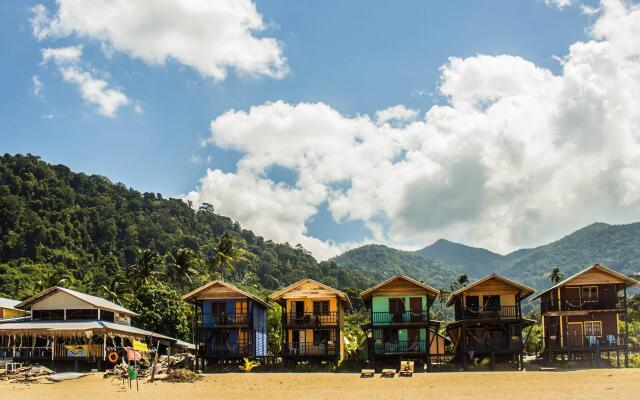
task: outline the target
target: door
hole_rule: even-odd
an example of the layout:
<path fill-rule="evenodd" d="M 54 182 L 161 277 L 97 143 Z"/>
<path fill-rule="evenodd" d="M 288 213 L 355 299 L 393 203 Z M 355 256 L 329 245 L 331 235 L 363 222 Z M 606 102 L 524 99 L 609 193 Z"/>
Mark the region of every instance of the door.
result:
<path fill-rule="evenodd" d="M 479 297 L 477 296 L 466 296 L 465 299 L 465 318 L 477 318 L 479 314 Z"/>
<path fill-rule="evenodd" d="M 566 287 L 565 292 L 566 304 L 567 310 L 578 310 L 581 308 L 580 301 L 580 287 Z"/>
<path fill-rule="evenodd" d="M 304 321 L 304 301 L 295 301 L 294 304 L 295 321 L 298 323 L 303 323 Z"/>
<path fill-rule="evenodd" d="M 422 298 L 418 297 L 413 297 L 409 299 L 411 300 L 410 301 L 411 321 L 416 322 L 422 321 L 422 320 L 427 318 L 423 315 L 422 304 Z"/>
<path fill-rule="evenodd" d="M 404 299 L 396 298 L 390 298 L 389 301 L 389 311 L 391 315 L 392 322 L 402 322 L 405 311 Z"/>
<path fill-rule="evenodd" d="M 567 325 L 567 345 L 571 347 L 582 347 L 583 339 L 583 326 L 581 322 L 569 322 Z"/>
<path fill-rule="evenodd" d="M 411 352 L 420 352 L 421 348 L 420 343 L 420 330 L 418 329 L 408 329 L 408 351 Z"/>

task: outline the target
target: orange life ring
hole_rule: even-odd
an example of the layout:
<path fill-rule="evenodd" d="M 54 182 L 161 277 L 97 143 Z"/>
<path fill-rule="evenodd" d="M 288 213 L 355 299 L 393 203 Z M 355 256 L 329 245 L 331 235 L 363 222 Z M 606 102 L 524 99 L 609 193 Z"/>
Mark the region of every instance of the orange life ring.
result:
<path fill-rule="evenodd" d="M 110 352 L 108 355 L 108 361 L 114 364 L 117 362 L 119 357 L 117 353 L 115 352 Z"/>

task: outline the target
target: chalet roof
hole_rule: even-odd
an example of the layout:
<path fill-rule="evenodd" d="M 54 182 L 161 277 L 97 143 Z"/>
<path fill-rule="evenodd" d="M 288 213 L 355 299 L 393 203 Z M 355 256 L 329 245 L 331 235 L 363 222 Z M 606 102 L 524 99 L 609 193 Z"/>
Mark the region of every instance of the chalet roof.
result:
<path fill-rule="evenodd" d="M 273 307 L 257 296 L 248 292 L 244 291 L 229 283 L 225 282 L 221 280 L 214 280 L 188 293 L 181 298 L 185 301 L 189 301 L 197 298 L 199 294 L 216 285 L 221 285 L 241 295 L 251 299 L 268 308 L 272 308 Z"/>
<path fill-rule="evenodd" d="M 178 340 L 168 336 L 138 328 L 126 325 L 96 320 L 98 321 L 33 321 L 30 320 L 22 322 L 13 322 L 0 325 L 0 334 L 22 335 L 37 334 L 51 334 L 52 336 L 63 335 L 83 334 L 88 331 L 95 333 L 101 333 L 110 332 L 139 337 L 151 337 L 175 342 Z"/>
<path fill-rule="evenodd" d="M 98 308 L 106 310 L 118 312 L 134 316 L 138 316 L 138 314 L 130 310 L 103 298 L 91 295 L 66 288 L 55 286 L 47 289 L 17 304 L 16 307 L 21 309 L 28 310 L 35 304 L 58 292 L 63 292 Z"/>
<path fill-rule="evenodd" d="M 432 287 L 424 283 L 409 277 L 405 275 L 396 275 L 366 290 L 359 295 L 364 301 L 371 297 L 371 293 L 385 286 L 398 279 L 402 279 L 415 285 L 426 290 L 436 296 L 440 293 L 439 290 Z"/>
<path fill-rule="evenodd" d="M 5 309 L 20 311 L 24 311 L 25 310 L 20 310 L 15 307 L 21 302 L 18 300 L 10 299 L 8 298 L 0 297 L 0 308 Z"/>
<path fill-rule="evenodd" d="M 640 282 L 627 276 L 602 265 L 598 264 L 595 264 L 575 274 L 564 280 L 541 292 L 531 299 L 531 301 L 535 300 L 544 294 L 556 288 L 564 286 L 568 284 L 573 280 L 583 274 L 595 269 L 618 278 L 625 282 L 625 286 L 627 287 L 640 284 Z"/>
<path fill-rule="evenodd" d="M 273 293 L 268 297 L 272 300 L 279 300 L 283 295 L 292 290 L 304 284 L 309 283 L 315 284 L 320 286 L 323 288 L 336 294 L 336 296 L 347 304 L 348 308 L 352 308 L 350 300 L 347 294 L 341 291 L 331 287 L 322 283 L 309 278 L 306 278 Z"/>
<path fill-rule="evenodd" d="M 520 290 L 522 294 L 522 298 L 528 297 L 536 291 L 532 288 L 515 281 L 499 275 L 495 274 L 491 274 L 481 279 L 476 281 L 471 284 L 461 288 L 451 293 L 447 302 L 445 306 L 450 306 L 453 302 L 455 298 L 464 292 L 489 280 L 495 279 Z"/>

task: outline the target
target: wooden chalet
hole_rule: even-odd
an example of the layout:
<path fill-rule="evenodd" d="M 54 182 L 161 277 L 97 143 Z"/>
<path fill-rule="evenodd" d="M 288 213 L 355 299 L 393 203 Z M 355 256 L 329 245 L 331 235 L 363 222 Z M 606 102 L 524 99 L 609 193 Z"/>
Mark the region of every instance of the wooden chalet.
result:
<path fill-rule="evenodd" d="M 397 275 L 363 292 L 361 296 L 366 307 L 370 310 L 371 322 L 362 327 L 367 334 L 369 360 L 375 364 L 386 361 L 409 360 L 424 363 L 429 368 L 432 362 L 443 357 L 445 349 L 445 337 L 436 333 L 441 322 L 430 319 L 430 309 L 439 291 L 421 282 L 403 275 Z"/>
<path fill-rule="evenodd" d="M 194 338 L 198 362 L 202 367 L 227 360 L 247 358 L 259 358 L 267 356 L 267 311 L 271 306 L 258 297 L 221 280 L 215 280 L 183 296 L 183 300 L 193 304 L 195 317 Z"/>
<path fill-rule="evenodd" d="M 457 361 L 466 369 L 467 362 L 475 357 L 479 358 L 490 357 L 492 370 L 496 360 L 514 362 L 521 370 L 523 366 L 523 329 L 533 325 L 535 321 L 523 318 L 521 307 L 521 301 L 534 293 L 534 289 L 496 274 L 492 274 L 469 285 L 461 288 L 451 293 L 446 305 L 455 307 L 455 321 L 447 326 L 446 330 L 454 346 Z"/>
<path fill-rule="evenodd" d="M 344 358 L 344 345 L 343 322 L 345 310 L 352 308 L 349 298 L 345 293 L 311 279 L 303 279 L 289 286 L 270 295 L 269 298 L 281 305 L 283 309 L 282 318 L 282 324 L 284 332 L 281 355 L 284 361 L 333 359 L 340 360 Z"/>
<path fill-rule="evenodd" d="M 73 366 L 74 371 L 80 368 L 104 368 L 108 363 L 108 356 L 116 355 L 119 361 L 126 353 L 126 347 L 133 347 L 133 341 L 144 342 L 155 348 L 161 345 L 165 348 L 176 344 L 177 340 L 166 336 L 131 326 L 131 318 L 137 314 L 121 306 L 101 298 L 61 287 L 51 287 L 14 306 L 18 309 L 31 312 L 30 317 L 0 324 L 0 359 L 52 365 L 59 369 Z"/>
<path fill-rule="evenodd" d="M 563 359 L 579 358 L 599 361 L 603 352 L 610 358 L 612 352 L 616 355 L 618 367 L 620 363 L 620 351 L 625 355 L 625 365 L 628 365 L 627 328 L 621 331 L 619 321 L 627 321 L 627 288 L 640 282 L 601 265 L 595 264 L 547 289 L 533 299 L 540 299 L 544 341 L 544 355 L 546 360 L 555 361 L 558 355 Z"/>

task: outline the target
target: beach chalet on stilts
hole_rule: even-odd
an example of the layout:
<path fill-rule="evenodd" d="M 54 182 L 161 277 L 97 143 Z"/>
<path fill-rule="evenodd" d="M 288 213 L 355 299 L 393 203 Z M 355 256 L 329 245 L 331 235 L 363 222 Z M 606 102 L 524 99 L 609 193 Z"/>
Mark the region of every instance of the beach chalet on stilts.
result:
<path fill-rule="evenodd" d="M 284 332 L 281 355 L 284 361 L 321 360 L 340 360 L 344 358 L 344 347 L 343 320 L 345 309 L 352 309 L 349 297 L 344 293 L 312 279 L 303 279 L 289 286 L 270 295 L 271 299 L 282 306 L 282 324 Z"/>
<path fill-rule="evenodd" d="M 246 358 L 252 359 L 266 357 L 268 352 L 267 343 L 267 309 L 273 308 L 258 297 L 221 280 L 215 280 L 183 296 L 184 300 L 194 305 L 194 340 L 196 344 L 197 363 L 203 370 L 207 365 L 222 364 L 228 361 Z"/>
<path fill-rule="evenodd" d="M 15 308 L 32 312 L 29 318 L 0 324 L 0 335 L 2 342 L 0 349 L 0 359 L 34 363 L 52 366 L 58 369 L 87 369 L 91 368 L 104 369 L 108 365 L 109 359 L 118 361 L 127 353 L 125 348 L 133 346 L 133 341 L 146 342 L 150 347 L 157 348 L 162 344 L 163 348 L 174 345 L 178 340 L 131 326 L 131 318 L 137 314 L 105 299 L 61 287 L 52 287 L 15 305 Z"/>
<path fill-rule="evenodd" d="M 513 362 L 521 370 L 523 366 L 523 331 L 526 327 L 534 325 L 535 321 L 523 318 L 520 301 L 534 293 L 534 289 L 496 274 L 492 274 L 454 292 L 450 296 L 446 305 L 455 305 L 455 321 L 447 326 L 446 330 L 454 345 L 457 360 L 466 370 L 467 362 L 475 357 L 480 359 L 490 357 L 490 367 L 494 370 L 496 358 L 500 361 Z"/>
<path fill-rule="evenodd" d="M 397 275 L 361 293 L 365 306 L 371 311 L 371 323 L 364 325 L 363 328 L 367 334 L 369 359 L 374 365 L 388 361 L 411 360 L 422 363 L 429 369 L 433 361 L 444 357 L 445 345 L 445 338 L 437 333 L 441 322 L 430 319 L 430 309 L 439 293 L 439 291 L 421 282 L 403 275 Z"/>
<path fill-rule="evenodd" d="M 628 331 L 626 327 L 627 315 L 627 288 L 639 282 L 602 265 L 595 264 L 538 294 L 534 299 L 540 298 L 544 340 L 544 356 L 547 361 L 555 361 L 559 355 L 563 359 L 573 360 L 578 358 L 599 364 L 603 352 L 610 359 L 611 353 L 615 354 L 618 366 L 620 366 L 620 351 L 624 354 L 625 366 L 628 366 L 628 350 L 627 343 Z M 625 329 L 621 330 L 619 320 L 625 321 Z"/>

